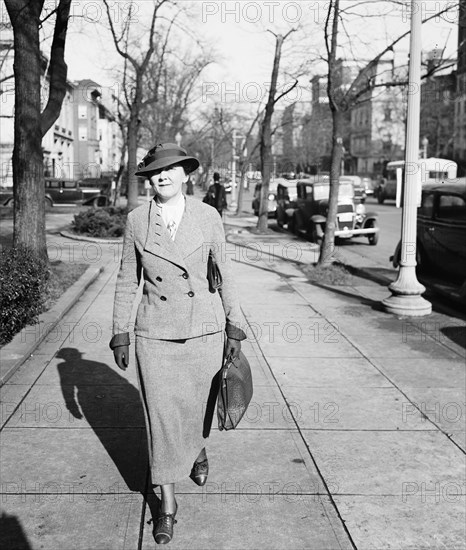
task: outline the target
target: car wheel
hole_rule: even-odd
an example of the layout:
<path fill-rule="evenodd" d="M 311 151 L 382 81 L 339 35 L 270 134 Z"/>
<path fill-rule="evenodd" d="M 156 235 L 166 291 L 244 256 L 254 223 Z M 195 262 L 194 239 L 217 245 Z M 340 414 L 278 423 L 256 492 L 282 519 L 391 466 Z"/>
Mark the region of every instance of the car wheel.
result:
<path fill-rule="evenodd" d="M 52 200 L 47 197 L 45 199 L 45 206 L 46 210 L 51 209 L 53 208 L 53 204 Z"/>
<path fill-rule="evenodd" d="M 12 198 L 8 200 L 5 204 L 6 207 L 12 208 L 14 205 L 14 199 Z"/>
<path fill-rule="evenodd" d="M 369 244 L 374 246 L 377 245 L 378 241 L 379 234 L 380 233 L 376 232 L 368 235 Z M 374 221 L 372 221 L 367 224 L 366 228 L 376 228 L 378 224 Z"/>

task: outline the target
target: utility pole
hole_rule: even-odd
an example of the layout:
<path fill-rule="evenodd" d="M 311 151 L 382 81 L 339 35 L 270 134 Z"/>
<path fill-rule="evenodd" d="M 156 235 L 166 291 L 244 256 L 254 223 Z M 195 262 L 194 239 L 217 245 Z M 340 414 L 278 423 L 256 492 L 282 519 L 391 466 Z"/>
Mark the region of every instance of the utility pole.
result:
<path fill-rule="evenodd" d="M 420 122 L 420 93 L 408 94 L 407 117 L 407 128 L 405 162 L 405 178 L 403 194 L 403 203 L 401 237 L 401 251 L 400 266 L 397 280 L 389 285 L 389 290 L 393 295 L 381 301 L 387 312 L 405 316 L 422 316 L 429 315 L 432 311 L 432 305 L 420 295 L 427 289 L 417 280 L 416 273 L 417 206 L 418 186 L 421 185 L 418 160 L 419 152 Z M 421 4 L 420 0 L 411 0 L 411 23 L 409 73 L 409 84 L 415 89 L 420 90 L 421 50 L 421 27 L 422 23 Z"/>

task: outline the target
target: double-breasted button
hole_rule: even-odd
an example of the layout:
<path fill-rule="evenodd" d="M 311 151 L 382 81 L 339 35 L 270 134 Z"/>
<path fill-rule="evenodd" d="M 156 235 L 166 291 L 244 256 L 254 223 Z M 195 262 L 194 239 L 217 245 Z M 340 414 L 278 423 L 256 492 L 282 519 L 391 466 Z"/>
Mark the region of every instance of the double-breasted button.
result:
<path fill-rule="evenodd" d="M 188 294 L 189 297 L 193 297 L 194 296 L 194 292 L 193 291 L 189 291 Z"/>
<path fill-rule="evenodd" d="M 157 276 L 156 279 L 156 281 L 161 282 L 162 280 L 163 279 L 159 276 Z"/>
<path fill-rule="evenodd" d="M 160 296 L 160 300 L 165 301 L 168 299 L 164 296 Z"/>
<path fill-rule="evenodd" d="M 182 276 L 184 279 L 188 279 L 189 278 L 189 274 L 185 272 L 185 273 L 182 274 Z"/>

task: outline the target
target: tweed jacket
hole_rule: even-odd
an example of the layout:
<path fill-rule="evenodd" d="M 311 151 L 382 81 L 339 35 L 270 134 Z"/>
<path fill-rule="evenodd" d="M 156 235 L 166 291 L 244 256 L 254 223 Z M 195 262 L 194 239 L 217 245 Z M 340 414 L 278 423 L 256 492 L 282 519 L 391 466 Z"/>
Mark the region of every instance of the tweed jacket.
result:
<path fill-rule="evenodd" d="M 235 252 L 233 246 L 226 244 L 222 221 L 217 211 L 212 207 L 190 197 L 186 197 L 185 210 L 173 242 L 162 219 L 159 208 L 153 200 L 135 209 L 128 214 L 120 268 L 117 279 L 114 303 L 112 348 L 129 343 L 130 321 L 132 307 L 141 278 L 144 282 L 142 298 L 137 311 L 134 333 L 138 336 L 155 339 L 167 339 L 171 340 L 186 339 L 226 330 L 227 336 L 240 340 L 246 337 L 240 328 L 241 314 L 235 291 L 229 256 Z M 221 292 L 210 293 L 207 278 L 207 261 L 211 249 L 222 275 L 223 281 Z"/>

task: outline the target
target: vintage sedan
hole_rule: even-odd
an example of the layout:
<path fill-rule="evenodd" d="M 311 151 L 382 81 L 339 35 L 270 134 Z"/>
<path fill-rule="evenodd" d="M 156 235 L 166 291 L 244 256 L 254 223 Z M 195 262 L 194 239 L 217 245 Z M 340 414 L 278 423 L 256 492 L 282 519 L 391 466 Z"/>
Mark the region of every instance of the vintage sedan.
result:
<path fill-rule="evenodd" d="M 45 178 L 45 197 L 47 206 L 62 205 L 106 206 L 108 202 L 107 197 L 102 193 L 100 180 L 82 180 L 78 181 L 66 179 L 52 178 Z"/>
<path fill-rule="evenodd" d="M 466 279 L 466 182 L 425 186 L 422 191 L 421 205 L 418 209 L 417 220 L 417 247 L 416 254 L 417 270 L 422 273 L 441 274 L 442 278 L 462 284 Z M 399 243 L 392 259 L 394 267 L 398 267 L 401 259 L 401 243 Z"/>
<path fill-rule="evenodd" d="M 99 207 L 108 205 L 108 198 L 102 191 L 102 184 L 100 180 L 86 181 L 87 180 L 78 181 L 55 178 L 45 178 L 45 203 L 46 207 L 52 207 L 56 205 L 79 205 Z M 0 188 L 0 205 L 13 207 L 13 187 L 4 188 Z"/>
<path fill-rule="evenodd" d="M 276 218 L 277 209 L 277 191 L 278 185 L 287 185 L 289 181 L 284 178 L 275 178 L 270 180 L 269 185 L 269 191 L 267 199 L 267 205 L 268 217 Z M 255 216 L 259 216 L 260 201 L 261 195 L 262 183 L 258 183 L 255 187 L 254 192 L 252 203 L 252 208 Z"/>
<path fill-rule="evenodd" d="M 315 243 L 320 243 L 324 235 L 327 218 L 330 186 L 327 180 L 315 181 L 311 179 L 298 181 L 297 186 L 297 206 L 289 226 L 296 234 L 304 233 L 308 239 Z M 377 244 L 379 228 L 377 222 L 377 214 L 373 212 L 367 212 L 363 204 L 355 204 L 354 189 L 351 181 L 342 181 L 339 186 L 338 207 L 336 224 L 335 237 L 342 239 L 346 239 L 361 235 L 366 236 L 372 246 Z"/>

